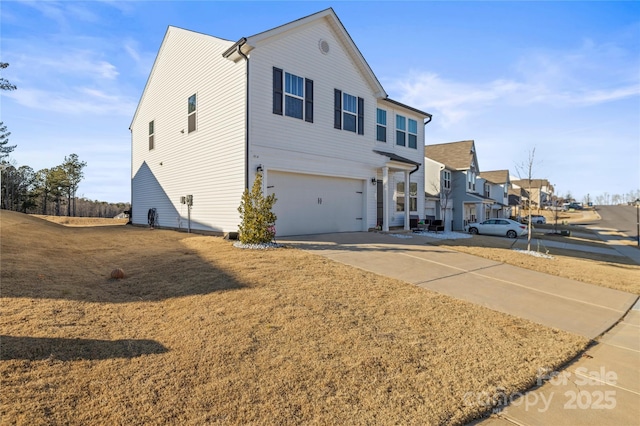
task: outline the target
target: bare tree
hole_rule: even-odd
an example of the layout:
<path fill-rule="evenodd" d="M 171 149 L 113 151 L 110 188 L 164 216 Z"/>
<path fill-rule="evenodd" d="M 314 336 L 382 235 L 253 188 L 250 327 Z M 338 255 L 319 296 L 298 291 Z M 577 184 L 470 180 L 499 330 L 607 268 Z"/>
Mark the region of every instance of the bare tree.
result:
<path fill-rule="evenodd" d="M 535 163 L 535 147 L 528 152 L 528 156 L 527 161 L 516 166 L 516 170 L 520 179 L 527 182 L 529 197 L 531 197 L 532 190 L 533 172 L 534 167 Z M 528 231 L 527 244 L 527 251 L 530 251 L 531 247 L 532 226 L 531 213 L 531 200 L 529 199 L 528 217 L 527 224 Z M 525 178 L 522 177 L 524 174 Z"/>
<path fill-rule="evenodd" d="M 452 180 L 448 181 L 450 182 L 448 189 L 443 186 L 443 181 L 442 170 L 440 173 L 440 180 L 436 182 L 431 181 L 431 187 L 438 196 L 440 201 L 440 210 L 442 221 L 446 228 L 446 213 L 453 190 L 453 184 Z"/>

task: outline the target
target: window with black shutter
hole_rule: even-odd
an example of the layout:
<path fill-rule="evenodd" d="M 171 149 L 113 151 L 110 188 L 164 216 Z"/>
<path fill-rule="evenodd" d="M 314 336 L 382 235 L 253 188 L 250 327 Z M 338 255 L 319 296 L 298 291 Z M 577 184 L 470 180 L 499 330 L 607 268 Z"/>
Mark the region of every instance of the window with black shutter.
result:
<path fill-rule="evenodd" d="M 313 123 L 313 98 L 314 94 L 313 87 L 313 81 L 309 79 L 305 79 L 305 121 Z"/>
<path fill-rule="evenodd" d="M 278 68 L 273 67 L 273 114 L 283 115 L 283 70 Z"/>

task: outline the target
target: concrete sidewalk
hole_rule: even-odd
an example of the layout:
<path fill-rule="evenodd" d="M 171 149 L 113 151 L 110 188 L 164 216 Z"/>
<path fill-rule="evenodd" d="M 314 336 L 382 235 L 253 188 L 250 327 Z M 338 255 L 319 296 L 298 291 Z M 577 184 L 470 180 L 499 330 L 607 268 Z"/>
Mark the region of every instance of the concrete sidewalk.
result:
<path fill-rule="evenodd" d="M 305 250 L 366 270 L 414 284 L 421 287 L 539 323 L 594 339 L 615 324 L 627 311 L 637 299 L 636 295 L 541 273 L 458 252 L 439 246 L 426 245 L 427 237 L 414 236 L 410 239 L 398 239 L 385 234 L 361 232 L 288 237 L 279 240 L 290 245 Z"/>
<path fill-rule="evenodd" d="M 594 344 L 577 360 L 560 372 L 542 372 L 539 387 L 520 394 L 506 396 L 509 406 L 488 418 L 473 423 L 490 426 L 543 425 L 638 425 L 640 416 L 640 303 L 636 295 L 544 274 L 425 244 L 427 238 L 415 236 L 410 239 L 398 239 L 383 233 L 357 233 L 331 234 L 281 238 L 281 242 L 353 266 L 414 284 L 418 286 L 542 324 L 578 334 L 594 340 Z"/>
<path fill-rule="evenodd" d="M 489 418 L 473 423 L 486 426 L 541 425 L 638 425 L 640 421 L 640 371 L 638 367 L 640 363 L 640 300 L 616 326 L 600 338 L 577 360 L 560 372 L 548 372 L 542 375 L 546 380 L 539 381 L 540 386 L 520 395 L 509 395 L 509 405 Z"/>

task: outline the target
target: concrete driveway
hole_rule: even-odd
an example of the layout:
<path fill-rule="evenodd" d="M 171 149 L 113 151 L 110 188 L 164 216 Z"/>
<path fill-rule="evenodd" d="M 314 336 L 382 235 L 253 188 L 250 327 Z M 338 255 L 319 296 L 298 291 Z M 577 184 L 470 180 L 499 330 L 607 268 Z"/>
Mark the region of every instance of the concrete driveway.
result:
<path fill-rule="evenodd" d="M 386 234 L 371 232 L 359 232 L 302 236 L 279 238 L 280 242 L 365 270 L 414 284 L 418 286 L 542 324 L 593 339 L 605 332 L 623 317 L 637 299 L 636 295 L 528 270 L 435 246 L 427 245 L 428 238 L 415 235 L 408 239 L 399 238 Z"/>

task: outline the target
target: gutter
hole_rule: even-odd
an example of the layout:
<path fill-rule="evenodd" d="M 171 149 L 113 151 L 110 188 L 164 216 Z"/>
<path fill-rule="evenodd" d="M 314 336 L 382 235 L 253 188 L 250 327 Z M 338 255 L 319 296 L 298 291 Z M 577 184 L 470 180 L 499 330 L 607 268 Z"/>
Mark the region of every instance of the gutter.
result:
<path fill-rule="evenodd" d="M 246 78 L 245 121 L 245 189 L 249 189 L 249 70 L 249 57 L 242 52 L 242 46 L 246 43 L 247 39 L 243 37 L 234 46 L 236 47 L 236 51 L 241 57 L 245 59 L 246 65 Z"/>
<path fill-rule="evenodd" d="M 428 115 L 428 120 L 423 123 L 424 125 L 425 126 L 432 121 L 432 115 Z M 409 175 L 413 174 L 415 172 L 419 169 L 420 165 L 419 163 L 414 170 L 409 173 Z"/>

